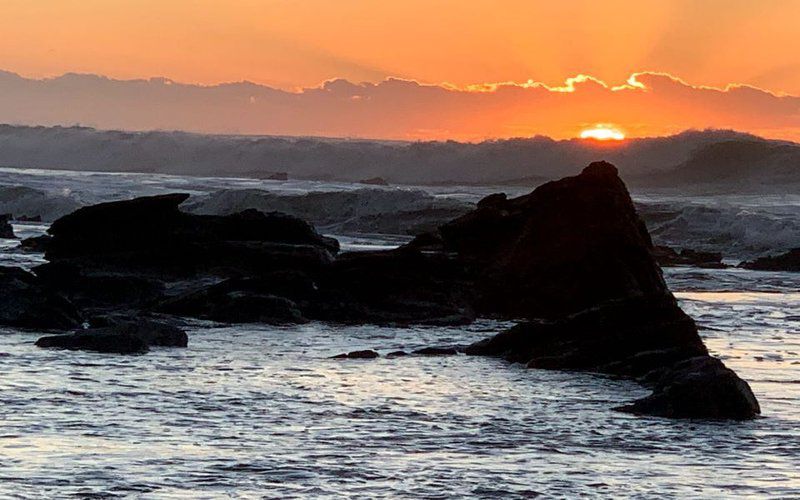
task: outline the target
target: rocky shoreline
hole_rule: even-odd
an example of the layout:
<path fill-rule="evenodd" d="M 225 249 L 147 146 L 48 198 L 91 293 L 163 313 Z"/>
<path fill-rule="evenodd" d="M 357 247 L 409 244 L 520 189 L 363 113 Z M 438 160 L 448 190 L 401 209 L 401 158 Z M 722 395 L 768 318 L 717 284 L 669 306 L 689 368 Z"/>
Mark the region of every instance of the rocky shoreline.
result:
<path fill-rule="evenodd" d="M 682 312 L 663 280 L 649 235 L 613 165 L 598 161 L 579 174 L 543 185 L 527 195 L 510 199 L 503 195 L 489 195 L 473 210 L 395 250 L 341 253 L 337 241 L 323 236 L 303 220 L 282 213 L 248 210 L 224 216 L 184 214 L 179 207 L 189 195 L 173 194 L 84 207 L 52 223 L 48 237 L 36 239 L 48 262 L 29 272 L 11 268 L 1 269 L 0 324 L 23 328 L 69 330 L 73 332 L 39 339 L 37 346 L 140 354 L 153 345 L 186 346 L 186 338 L 170 325 L 171 318 L 192 317 L 228 323 L 254 322 L 280 324 L 320 321 L 351 324 L 405 325 L 416 324 L 466 324 L 481 316 L 520 321 L 516 327 L 466 348 L 467 354 L 497 356 L 536 368 L 590 371 L 634 378 L 655 389 L 653 395 L 623 408 L 635 413 L 674 417 L 746 419 L 761 411 L 748 385 L 708 353 L 692 320 Z M 342 358 L 370 358 L 374 355 L 356 351 Z M 433 349 L 415 354 L 453 354 Z"/>

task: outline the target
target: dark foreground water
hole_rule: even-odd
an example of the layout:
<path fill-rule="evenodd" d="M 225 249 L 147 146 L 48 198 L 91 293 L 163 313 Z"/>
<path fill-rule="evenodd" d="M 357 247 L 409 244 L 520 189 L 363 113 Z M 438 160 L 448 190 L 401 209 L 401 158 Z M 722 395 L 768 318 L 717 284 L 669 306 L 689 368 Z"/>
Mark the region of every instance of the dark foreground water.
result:
<path fill-rule="evenodd" d="M 679 293 L 685 309 L 701 323 L 708 346 L 751 383 L 762 404 L 764 417 L 745 423 L 680 421 L 637 417 L 610 411 L 615 406 L 647 393 L 635 383 L 586 374 L 530 370 L 491 359 L 464 357 L 332 360 L 328 356 L 356 348 L 374 348 L 383 352 L 439 344 L 466 343 L 497 332 L 503 325 L 485 322 L 465 328 L 418 328 L 332 327 L 321 323 L 285 328 L 258 326 L 217 327 L 200 323 L 191 326 L 189 349 L 155 349 L 142 357 L 42 350 L 32 345 L 39 334 L 2 330 L 0 348 L 0 496 L 30 498 L 77 496 L 162 498 L 351 497 L 551 496 L 654 497 L 800 497 L 800 335 L 800 293 L 769 291 L 696 291 L 728 280 L 757 289 L 770 278 L 797 288 L 799 277 L 730 271 L 671 273 L 674 286 L 695 290 Z"/>

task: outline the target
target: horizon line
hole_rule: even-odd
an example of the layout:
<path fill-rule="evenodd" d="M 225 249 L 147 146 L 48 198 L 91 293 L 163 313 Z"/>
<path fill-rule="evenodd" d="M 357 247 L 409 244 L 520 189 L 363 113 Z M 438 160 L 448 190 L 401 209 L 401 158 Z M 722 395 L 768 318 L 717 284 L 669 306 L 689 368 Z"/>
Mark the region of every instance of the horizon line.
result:
<path fill-rule="evenodd" d="M 749 137 L 755 140 L 779 142 L 800 145 L 800 143 L 789 139 L 773 138 L 730 128 L 687 128 L 675 133 L 663 135 L 628 136 L 623 139 L 610 141 L 579 137 L 557 138 L 544 134 L 538 133 L 534 135 L 513 137 L 489 137 L 475 141 L 452 139 L 399 139 L 359 136 L 311 135 L 273 134 L 216 133 L 177 129 L 143 129 L 101 128 L 77 123 L 70 125 L 35 125 L 0 122 L 0 129 L 5 127 L 35 129 L 67 129 L 86 130 L 99 133 L 155 134 L 181 134 L 198 136 L 228 138 L 235 138 L 303 140 L 319 140 L 385 143 L 419 144 L 444 143 L 470 144 L 474 145 L 493 142 L 507 142 L 525 140 L 544 139 L 554 142 L 581 142 L 589 144 L 596 144 L 606 147 L 621 146 L 629 142 L 638 141 L 671 138 L 690 133 L 727 133 Z"/>

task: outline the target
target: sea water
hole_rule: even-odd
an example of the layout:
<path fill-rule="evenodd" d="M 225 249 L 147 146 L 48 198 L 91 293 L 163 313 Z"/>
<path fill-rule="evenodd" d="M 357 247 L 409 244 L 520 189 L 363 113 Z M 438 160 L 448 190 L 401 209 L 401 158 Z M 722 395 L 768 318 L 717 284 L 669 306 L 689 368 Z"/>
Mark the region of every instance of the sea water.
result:
<path fill-rule="evenodd" d="M 372 360 L 335 360 L 329 356 L 355 349 L 374 349 L 382 353 L 434 345 L 466 344 L 499 332 L 509 324 L 483 320 L 466 327 L 395 328 L 338 326 L 316 323 L 287 327 L 256 325 L 223 326 L 197 321 L 188 323 L 188 349 L 153 348 L 147 355 L 129 356 L 38 349 L 32 344 L 42 333 L 0 328 L 0 496 L 12 498 L 90 497 L 178 498 L 405 497 L 569 497 L 800 498 L 800 274 L 733 270 L 666 269 L 666 278 L 684 308 L 698 323 L 709 350 L 750 383 L 762 406 L 762 417 L 746 422 L 711 422 L 641 417 L 615 412 L 612 408 L 649 393 L 636 383 L 593 374 L 528 369 L 496 359 L 466 356 L 381 358 Z M 68 190 L 86 203 L 182 189 L 194 192 L 265 181 L 126 175 L 35 172 L 13 181 L 39 188 Z M 43 260 L 41 255 L 19 253 L 13 240 L 0 240 L 0 263 L 30 268 Z M 354 249 L 394 246 L 396 239 L 372 237 L 345 239 Z M 42 233 L 48 224 L 27 223 L 14 226 L 23 237 Z M 295 189 L 337 189 L 335 185 L 311 186 L 298 182 Z"/>

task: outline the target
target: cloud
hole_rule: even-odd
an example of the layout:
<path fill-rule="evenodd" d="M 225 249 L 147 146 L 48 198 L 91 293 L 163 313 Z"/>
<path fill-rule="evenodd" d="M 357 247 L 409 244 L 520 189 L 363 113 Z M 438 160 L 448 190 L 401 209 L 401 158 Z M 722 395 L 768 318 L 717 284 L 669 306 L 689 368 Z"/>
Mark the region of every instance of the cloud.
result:
<path fill-rule="evenodd" d="M 800 97 L 775 93 L 752 86 L 732 84 L 722 88 L 694 85 L 666 73 L 640 72 L 632 74 L 626 81 L 612 84 L 585 74 L 566 79 L 562 85 L 550 86 L 537 81 L 489 83 L 459 87 L 450 84 L 430 85 L 407 79 L 389 78 L 376 83 L 356 83 L 341 79 L 328 80 L 319 86 L 291 92 L 247 82 L 207 86 L 184 84 L 161 78 L 142 80 L 116 80 L 94 75 L 67 74 L 56 78 L 37 80 L 6 72 L 0 74 L 0 122 L 35 125 L 85 125 L 106 129 L 147 130 L 180 130 L 214 133 L 337 136 L 406 139 L 451 139 L 470 140 L 543 134 L 559 138 L 577 136 L 582 129 L 597 123 L 612 123 L 632 136 L 663 135 L 690 128 L 730 128 L 778 138 L 800 140 Z"/>

